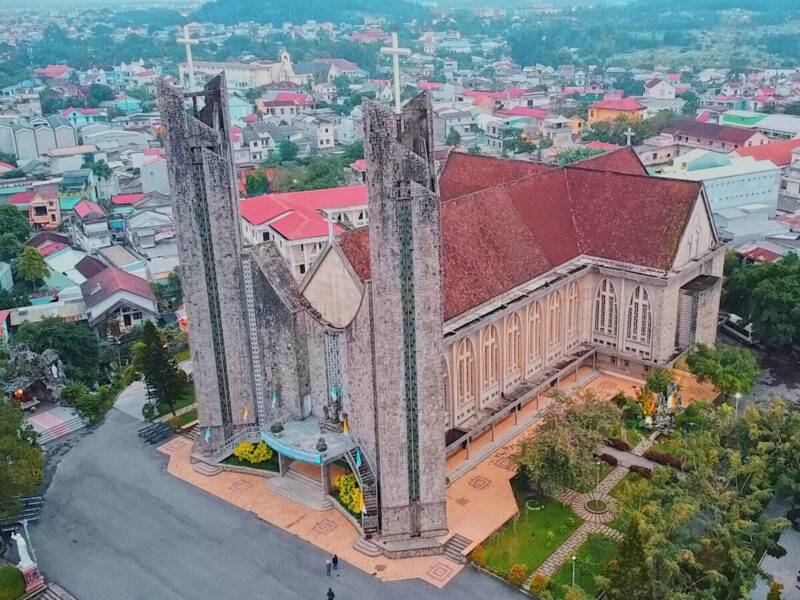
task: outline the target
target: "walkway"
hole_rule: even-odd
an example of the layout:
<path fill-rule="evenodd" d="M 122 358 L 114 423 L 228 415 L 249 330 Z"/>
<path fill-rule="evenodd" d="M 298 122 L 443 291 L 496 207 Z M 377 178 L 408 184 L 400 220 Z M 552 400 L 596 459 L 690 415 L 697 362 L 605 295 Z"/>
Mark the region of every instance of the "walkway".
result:
<path fill-rule="evenodd" d="M 584 522 L 581 526 L 578 527 L 568 539 L 559 546 L 531 576 L 522 589 L 527 589 L 533 576 L 539 574 L 548 578 L 552 577 L 561 567 L 586 541 L 591 533 L 597 533 L 602 534 L 614 540 L 619 540 L 623 537 L 620 532 L 604 524 Z"/>
<path fill-rule="evenodd" d="M 630 452 L 618 450 L 609 446 L 603 446 L 600 452 L 610 455 L 617 459 L 617 465 L 628 469 L 633 465 L 637 465 L 651 469 L 651 470 L 662 466 L 631 451 Z M 638 448 L 647 440 L 643 440 L 634 450 Z"/>
<path fill-rule="evenodd" d="M 146 385 L 141 381 L 134 381 L 119 393 L 115 402 L 114 407 L 131 416 L 140 421 L 145 420 L 142 414 L 142 408 L 147 401 Z M 178 367 L 183 370 L 188 374 L 192 374 L 192 364 L 191 360 L 178 362 Z M 183 414 L 179 409 L 178 414 Z"/>

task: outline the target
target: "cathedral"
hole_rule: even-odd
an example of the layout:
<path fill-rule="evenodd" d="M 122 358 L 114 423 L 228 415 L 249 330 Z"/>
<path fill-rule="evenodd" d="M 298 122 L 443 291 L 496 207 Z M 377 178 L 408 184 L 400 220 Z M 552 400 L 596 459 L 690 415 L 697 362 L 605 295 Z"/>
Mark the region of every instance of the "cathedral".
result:
<path fill-rule="evenodd" d="M 432 108 L 426 92 L 413 98 L 397 113 L 366 99 L 363 106 L 370 223 L 332 238 L 300 282 L 296 281 L 272 242 L 246 247 L 242 245 L 224 76 L 217 77 L 195 93 L 161 84 L 159 95 L 174 207 L 201 431 L 193 450 L 193 460 L 212 464 L 226 458 L 240 442 L 263 440 L 278 453 L 281 476 L 310 465 L 319 475 L 323 495 L 329 491 L 332 465 L 346 462 L 355 474 L 365 499 L 359 531 L 375 551 L 393 557 L 439 553 L 447 533 L 445 461 L 471 433 L 486 430 L 495 414 L 523 406 L 565 374 L 586 367 L 639 376 L 673 363 L 697 343 L 714 343 L 724 255 L 701 183 L 651 177 L 629 147 L 563 167 L 452 152 L 439 176 L 433 159 Z M 281 477 L 266 480 L 279 487 Z"/>

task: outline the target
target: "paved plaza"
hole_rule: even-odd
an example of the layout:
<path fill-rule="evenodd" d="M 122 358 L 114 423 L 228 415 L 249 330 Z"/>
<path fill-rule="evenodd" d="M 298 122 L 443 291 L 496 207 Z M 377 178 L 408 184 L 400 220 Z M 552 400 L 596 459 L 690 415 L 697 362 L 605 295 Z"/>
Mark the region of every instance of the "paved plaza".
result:
<path fill-rule="evenodd" d="M 516 598 L 518 594 L 500 582 L 465 568 L 441 591 L 420 580 L 387 583 L 344 562 L 338 577 L 325 577 L 324 563 L 329 553 L 261 520 L 257 515 L 204 492 L 166 473 L 166 457 L 136 437 L 140 422 L 113 408 L 100 426 L 62 455 L 50 486 L 40 521 L 31 527 L 33 547 L 45 576 L 55 581 L 81 600 L 214 600 L 239 598 L 295 600 L 324 600 L 328 586 L 332 586 L 338 600 L 379 598 L 383 600 Z M 333 538 L 342 532 L 331 531 Z"/>

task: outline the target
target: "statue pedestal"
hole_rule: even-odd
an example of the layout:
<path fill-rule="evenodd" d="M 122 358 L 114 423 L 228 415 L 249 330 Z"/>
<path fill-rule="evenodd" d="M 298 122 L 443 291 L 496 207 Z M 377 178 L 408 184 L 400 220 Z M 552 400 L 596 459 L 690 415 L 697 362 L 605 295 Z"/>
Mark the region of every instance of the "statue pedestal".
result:
<path fill-rule="evenodd" d="M 38 566 L 35 564 L 30 564 L 32 565 L 18 567 L 23 576 L 26 586 L 25 590 L 27 594 L 43 586 L 44 586 L 44 580 L 38 570 Z"/>

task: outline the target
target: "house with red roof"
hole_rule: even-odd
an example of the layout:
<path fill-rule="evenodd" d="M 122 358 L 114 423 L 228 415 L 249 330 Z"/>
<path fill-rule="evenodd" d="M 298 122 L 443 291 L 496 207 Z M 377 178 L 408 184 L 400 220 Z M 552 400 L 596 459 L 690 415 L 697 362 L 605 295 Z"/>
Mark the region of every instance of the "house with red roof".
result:
<path fill-rule="evenodd" d="M 367 223 L 366 185 L 358 185 L 338 188 L 269 194 L 244 199 L 240 203 L 242 222 L 243 240 L 245 244 L 254 245 L 266 242 L 273 242 L 287 262 L 296 278 L 302 278 L 328 240 L 329 235 L 343 232 L 345 227 L 360 227 Z"/>
<path fill-rule="evenodd" d="M 69 107 L 62 112 L 62 116 L 68 120 L 73 126 L 91 123 L 98 121 L 103 121 L 107 120 L 107 114 L 105 110 L 93 108 L 83 108 Z"/>
<path fill-rule="evenodd" d="M 633 120 L 638 120 L 642 117 L 645 107 L 634 98 L 629 97 L 620 99 L 612 98 L 605 98 L 590 104 L 587 123 L 591 126 L 593 123 L 605 121 L 614 121 L 621 116 Z"/>
<path fill-rule="evenodd" d="M 30 225 L 37 229 L 53 230 L 58 228 L 61 222 L 61 214 L 56 191 L 58 190 L 52 186 L 40 186 L 27 191 L 14 194 L 10 199 L 10 204 L 16 207 L 28 217 Z"/>
<path fill-rule="evenodd" d="M 0 161 L 0 175 L 7 173 L 16 169 L 17 168 L 13 165 Z"/>
<path fill-rule="evenodd" d="M 717 152 L 728 153 L 743 148 L 765 144 L 769 143 L 769 138 L 756 130 L 738 127 L 725 126 L 694 119 L 687 119 L 667 129 L 663 133 L 671 135 L 678 147 L 680 154 L 696 147 Z"/>
<path fill-rule="evenodd" d="M 100 248 L 112 245 L 112 234 L 107 213 L 101 206 L 94 202 L 84 198 L 73 207 L 74 218 L 72 222 L 72 232 L 74 241 L 88 254 L 92 254 Z"/>
<path fill-rule="evenodd" d="M 156 322 L 159 317 L 157 301 L 149 283 L 144 279 L 110 265 L 85 281 L 80 287 L 86 311 L 87 321 L 92 328 L 101 325 L 101 335 L 113 335 L 119 332 L 126 332 L 148 320 Z"/>
<path fill-rule="evenodd" d="M 35 75 L 49 79 L 56 79 L 68 77 L 70 73 L 74 71 L 74 69 L 66 65 L 54 65 L 50 64 L 43 68 L 39 68 L 34 71 Z"/>

